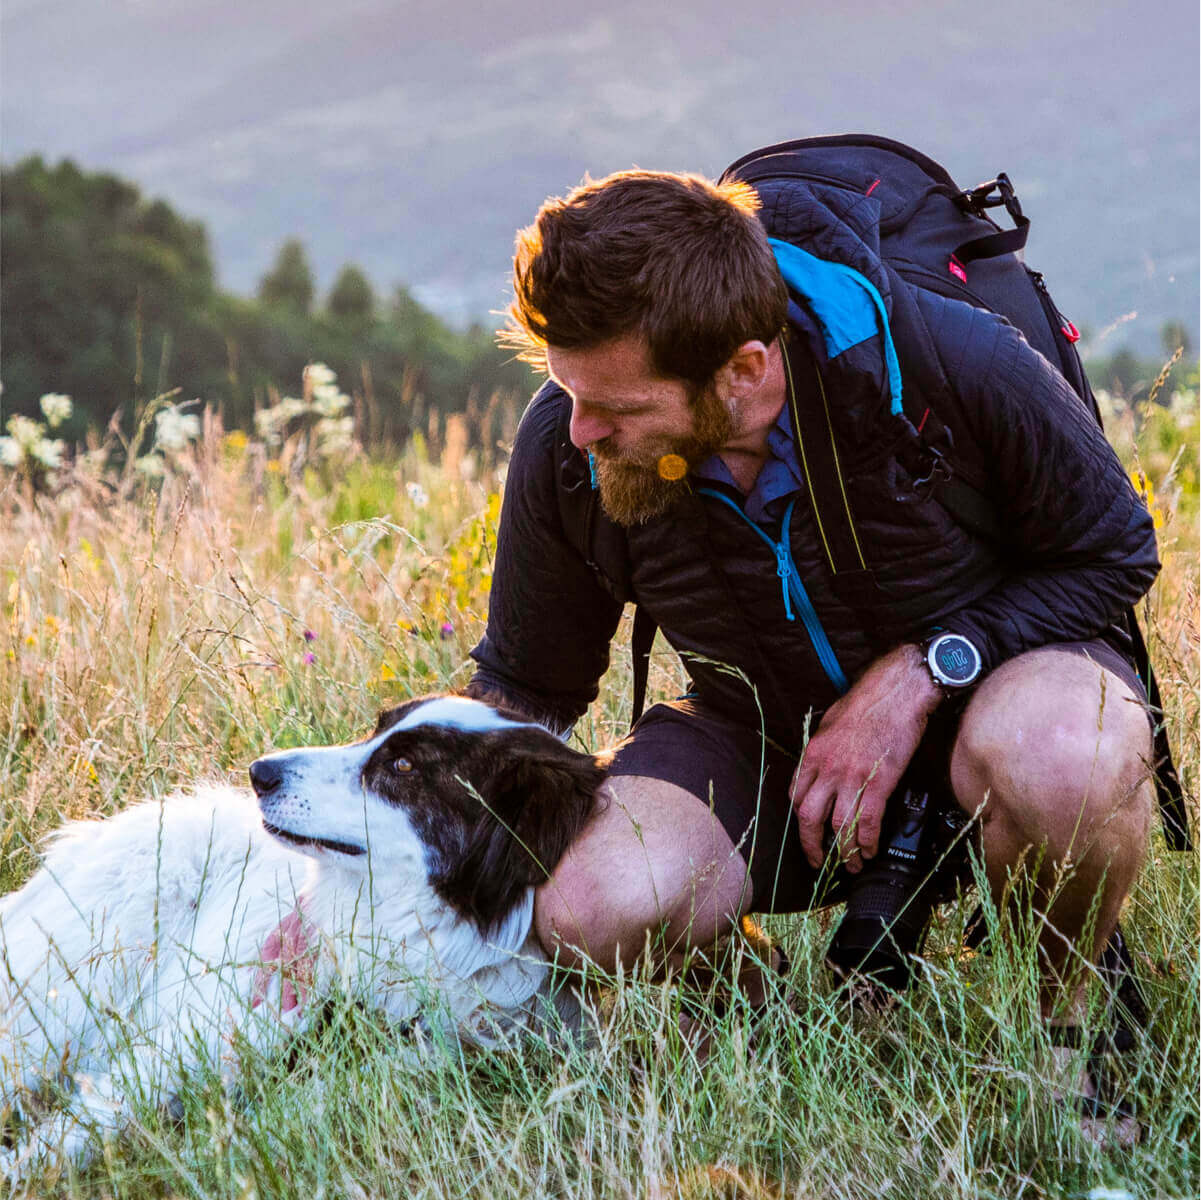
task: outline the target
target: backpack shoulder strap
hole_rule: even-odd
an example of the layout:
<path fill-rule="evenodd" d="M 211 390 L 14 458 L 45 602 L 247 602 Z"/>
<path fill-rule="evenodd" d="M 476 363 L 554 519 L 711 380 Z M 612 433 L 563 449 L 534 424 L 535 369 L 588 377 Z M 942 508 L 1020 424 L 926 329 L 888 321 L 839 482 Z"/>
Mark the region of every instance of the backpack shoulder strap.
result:
<path fill-rule="evenodd" d="M 648 683 L 650 656 L 657 628 L 657 624 L 644 607 L 640 605 L 635 609 L 631 643 L 633 663 L 631 729 L 644 711 Z"/>
<path fill-rule="evenodd" d="M 1165 841 L 1171 851 L 1193 850 L 1193 841 L 1182 787 L 1173 758 L 1164 717 L 1162 699 L 1135 611 L 1132 607 L 1125 613 L 1125 623 L 1132 641 L 1134 662 L 1155 719 L 1155 729 L 1153 746 L 1155 783 Z"/>
<path fill-rule="evenodd" d="M 619 526 L 608 518 L 601 507 L 590 460 L 580 455 L 568 437 L 571 409 L 565 404 L 559 419 L 556 439 L 557 465 L 556 490 L 562 527 L 567 540 L 580 554 L 605 590 L 624 603 L 634 599 L 630 583 L 630 568 L 626 538 Z M 648 682 L 650 653 L 658 626 L 644 607 L 638 606 L 635 611 L 631 641 L 633 685 L 631 728 L 644 710 Z"/>
<path fill-rule="evenodd" d="M 623 603 L 632 599 L 628 550 L 624 533 L 618 525 L 607 517 L 601 507 L 589 458 L 581 453 L 571 444 L 568 434 L 571 411 L 569 404 L 564 404 L 559 417 L 555 442 L 556 464 L 556 492 L 562 529 L 569 544 L 579 553 L 604 589 L 612 596 Z"/>

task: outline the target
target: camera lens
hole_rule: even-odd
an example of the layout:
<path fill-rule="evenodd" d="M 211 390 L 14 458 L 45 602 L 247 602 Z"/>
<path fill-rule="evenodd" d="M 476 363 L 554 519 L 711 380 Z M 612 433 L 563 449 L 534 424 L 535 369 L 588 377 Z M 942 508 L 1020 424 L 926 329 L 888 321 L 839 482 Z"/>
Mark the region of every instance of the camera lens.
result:
<path fill-rule="evenodd" d="M 879 851 L 849 883 L 845 913 L 827 952 L 827 961 L 837 980 L 844 983 L 858 976 L 874 986 L 896 991 L 909 985 L 912 956 L 920 952 L 924 932 L 934 906 L 934 889 L 925 885 L 929 868 L 924 851 L 931 814 L 930 793 L 914 781 L 905 780 L 889 800 Z"/>

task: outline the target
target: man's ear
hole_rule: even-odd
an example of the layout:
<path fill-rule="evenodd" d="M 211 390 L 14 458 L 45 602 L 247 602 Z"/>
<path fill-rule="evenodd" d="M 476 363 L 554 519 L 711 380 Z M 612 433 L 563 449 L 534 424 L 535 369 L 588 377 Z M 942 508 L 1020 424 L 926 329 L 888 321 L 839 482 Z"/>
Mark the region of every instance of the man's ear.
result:
<path fill-rule="evenodd" d="M 596 794 L 606 772 L 597 757 L 572 750 L 548 733 L 530 730 L 497 735 L 496 757 L 488 779 L 475 781 L 485 810 L 472 829 L 460 863 L 434 885 L 485 933 L 499 923 L 530 888 L 546 881 L 593 811 Z"/>
<path fill-rule="evenodd" d="M 762 387 L 767 378 L 770 362 L 768 346 L 760 340 L 749 340 L 738 346 L 724 365 L 718 370 L 716 378 L 725 398 L 741 398 L 752 394 Z"/>

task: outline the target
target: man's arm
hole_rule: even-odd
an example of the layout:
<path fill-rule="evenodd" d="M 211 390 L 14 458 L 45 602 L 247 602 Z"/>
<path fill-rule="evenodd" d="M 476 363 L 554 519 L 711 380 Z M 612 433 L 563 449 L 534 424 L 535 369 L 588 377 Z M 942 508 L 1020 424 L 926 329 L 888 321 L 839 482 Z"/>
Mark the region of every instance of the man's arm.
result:
<path fill-rule="evenodd" d="M 608 666 L 609 644 L 622 613 L 622 604 L 610 596 L 564 533 L 556 489 L 558 461 L 571 447 L 559 444 L 559 417 L 567 396 L 549 384 L 539 391 L 524 414 L 517 434 L 505 484 L 485 636 L 470 653 L 478 666 L 468 686 L 468 694 L 506 702 L 562 733 L 570 728 L 597 695 L 598 681 Z"/>
<path fill-rule="evenodd" d="M 1050 643 L 1093 639 L 1148 591 L 1159 569 L 1153 520 L 1095 419 L 1064 378 L 1011 327 L 990 314 L 971 309 L 957 315 L 967 327 L 958 340 L 964 351 L 947 365 L 958 408 L 942 419 L 966 431 L 982 455 L 1012 568 L 1005 581 L 984 596 L 938 621 L 942 627 L 969 637 L 980 650 L 985 672 L 1014 656 Z"/>
<path fill-rule="evenodd" d="M 980 599 L 939 619 L 940 627 L 969 636 L 980 650 L 985 671 L 1014 656 L 1050 643 L 1093 639 L 1147 591 L 1159 568 L 1152 520 L 1095 420 L 1065 380 L 1009 326 L 994 316 L 958 306 L 949 316 L 958 336 L 946 364 L 956 396 L 956 410 L 938 415 L 973 441 L 986 468 L 1012 568 L 1003 582 Z M 885 805 L 913 754 L 930 715 L 941 701 L 915 645 L 902 646 L 876 660 L 824 717 L 793 779 L 791 793 L 807 858 L 816 867 L 824 857 L 823 835 L 830 820 L 852 873 L 876 852 Z"/>

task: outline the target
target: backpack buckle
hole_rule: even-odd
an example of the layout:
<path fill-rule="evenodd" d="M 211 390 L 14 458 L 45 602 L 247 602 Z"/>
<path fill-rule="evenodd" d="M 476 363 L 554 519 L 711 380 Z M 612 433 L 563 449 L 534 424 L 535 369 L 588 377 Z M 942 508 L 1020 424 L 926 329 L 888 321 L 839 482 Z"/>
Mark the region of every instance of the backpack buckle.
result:
<path fill-rule="evenodd" d="M 927 456 L 922 468 L 925 472 L 913 480 L 913 492 L 922 499 L 926 499 L 942 483 L 951 478 L 952 470 L 950 463 L 938 449 L 927 445 Z"/>
<path fill-rule="evenodd" d="M 953 438 L 950 430 L 937 421 L 931 437 L 920 438 L 914 448 L 917 452 L 912 459 L 911 475 L 913 491 L 920 499 L 926 499 L 940 485 L 951 478 L 953 473 L 952 466 L 945 454 L 953 448 Z"/>
<path fill-rule="evenodd" d="M 1004 202 L 1000 197 L 994 199 L 991 194 L 996 189 L 996 180 L 992 180 L 960 193 L 959 200 L 961 206 L 979 215 L 987 208 L 994 207 Z"/>
<path fill-rule="evenodd" d="M 956 199 L 960 206 L 978 216 L 982 216 L 986 209 L 1004 206 L 1015 224 L 1020 222 L 1024 215 L 1011 181 L 1006 173 L 1001 172 L 993 179 L 980 184 L 961 193 Z"/>

